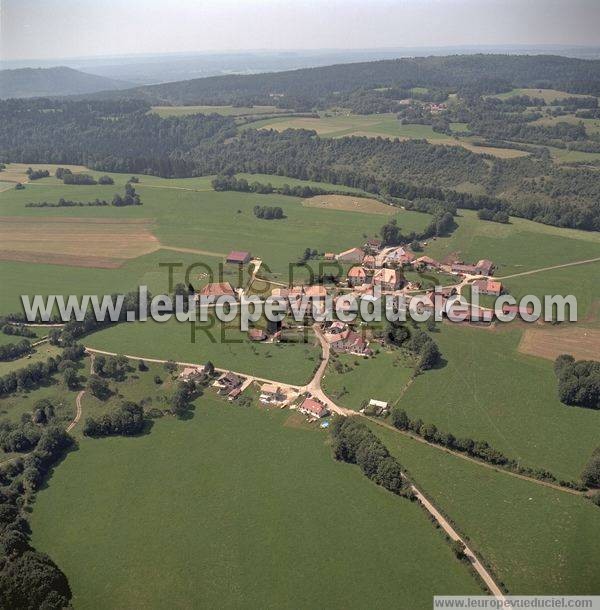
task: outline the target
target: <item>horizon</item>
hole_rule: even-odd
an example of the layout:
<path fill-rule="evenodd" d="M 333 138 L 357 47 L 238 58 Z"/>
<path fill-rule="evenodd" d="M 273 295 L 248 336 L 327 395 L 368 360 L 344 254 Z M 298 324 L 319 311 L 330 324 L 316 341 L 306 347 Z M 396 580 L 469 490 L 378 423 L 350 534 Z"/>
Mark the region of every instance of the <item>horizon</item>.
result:
<path fill-rule="evenodd" d="M 159 0 L 148 0 L 142 5 L 131 6 L 124 0 L 101 0 L 91 5 L 74 1 L 4 0 L 0 17 L 0 58 L 1 62 L 22 61 L 92 60 L 104 58 L 173 55 L 297 52 L 326 51 L 330 52 L 385 51 L 389 49 L 496 47 L 600 47 L 600 34 L 596 25 L 600 20 L 600 4 L 592 0 L 556 1 L 550 6 L 542 0 L 534 0 L 526 5 L 515 0 L 434 0 L 416 1 L 375 0 L 367 9 L 357 1 L 325 3 L 321 0 L 308 0 L 300 5 L 287 0 L 273 0 L 257 3 L 250 0 L 217 2 L 210 0 L 199 6 L 190 0 L 183 0 L 175 7 L 164 7 Z"/>

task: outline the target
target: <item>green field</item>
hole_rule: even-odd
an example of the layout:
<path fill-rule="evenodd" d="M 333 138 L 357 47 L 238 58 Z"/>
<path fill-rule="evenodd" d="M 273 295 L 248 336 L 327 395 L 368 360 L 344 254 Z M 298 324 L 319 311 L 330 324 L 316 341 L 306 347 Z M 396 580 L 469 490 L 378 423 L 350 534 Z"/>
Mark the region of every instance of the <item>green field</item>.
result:
<path fill-rule="evenodd" d="M 289 129 L 304 129 L 313 130 L 323 137 L 332 137 L 336 138 L 354 136 L 394 138 L 405 139 L 425 139 L 432 144 L 461 146 L 477 154 L 489 154 L 504 158 L 512 158 L 526 155 L 526 152 L 513 149 L 505 149 L 494 147 L 479 147 L 472 144 L 473 138 L 460 138 L 456 135 L 452 136 L 434 131 L 431 125 L 413 124 L 402 124 L 393 113 L 365 115 L 355 115 L 348 113 L 332 115 L 328 113 L 322 113 L 319 118 L 299 117 L 280 117 L 268 118 L 243 126 L 242 129 L 254 128 L 259 129 L 274 129 L 278 131 Z M 467 123 L 452 123 L 451 127 L 457 134 L 461 131 L 466 131 Z"/>
<path fill-rule="evenodd" d="M 545 468 L 554 473 L 558 478 L 577 479 L 591 452 L 598 443 L 598 427 L 600 423 L 600 412 L 589 409 L 568 407 L 558 401 L 552 362 L 521 354 L 517 350 L 522 330 L 509 327 L 493 330 L 446 323 L 434 336 L 446 361 L 445 365 L 417 377 L 404 394 L 399 403 L 413 420 L 419 418 L 457 436 L 485 440 L 509 457 L 518 460 L 524 465 Z"/>
<path fill-rule="evenodd" d="M 218 323 L 213 327 L 207 324 L 197 331 L 194 344 L 191 335 L 191 323 L 182 323 L 172 320 L 163 324 L 152 321 L 120 324 L 92 334 L 81 340 L 85 345 L 93 348 L 135 356 L 195 363 L 204 363 L 209 360 L 216 366 L 296 385 L 306 384 L 320 362 L 320 348 L 315 345 L 315 339 L 311 336 L 311 343 L 254 343 L 249 341 L 245 333 Z"/>
<path fill-rule="evenodd" d="M 458 531 L 466 535 L 500 581 L 504 582 L 510 593 L 523 595 L 544 594 L 597 594 L 600 589 L 600 576 L 597 567 L 600 557 L 600 548 L 597 543 L 600 536 L 600 511 L 589 500 L 551 489 L 474 464 L 406 437 L 372 423 L 372 428 L 388 448 L 409 471 L 412 478 L 425 489 L 427 496 L 452 519 Z"/>
<path fill-rule="evenodd" d="M 206 396 L 198 401 L 192 420 L 184 421 L 167 418 L 157 422 L 149 435 L 126 439 L 84 440 L 56 470 L 46 489 L 38 494 L 31 518 L 35 548 L 48 553 L 68 575 L 77 608 L 96 608 L 100 599 L 104 608 L 225 607 L 296 607 L 364 608 L 376 601 L 383 607 L 430 608 L 433 594 L 476 594 L 480 587 L 464 565 L 456 560 L 446 542 L 417 505 L 396 497 L 371 483 L 354 466 L 338 464 L 331 458 L 324 434 L 290 426 L 287 413 L 232 406 Z"/>
<path fill-rule="evenodd" d="M 324 390 L 336 403 L 355 410 L 359 410 L 371 399 L 382 400 L 391 404 L 395 403 L 408 384 L 413 371 L 413 366 L 408 357 L 399 350 L 389 350 L 385 348 L 380 348 L 373 358 L 364 358 L 343 354 L 339 356 L 339 362 L 351 369 L 344 372 L 337 372 L 333 362 L 330 363 L 322 381 L 322 386 Z"/>
<path fill-rule="evenodd" d="M 152 219 L 154 234 L 164 246 L 196 250 L 197 254 L 174 251 L 160 251 L 126 262 L 121 269 L 96 269 L 4 261 L 0 263 L 0 271 L 8 289 L 1 292 L 0 311 L 6 313 L 20 309 L 19 295 L 37 293 L 107 293 L 132 289 L 144 279 L 155 293 L 163 285 L 166 271 L 158 267 L 159 263 L 172 262 L 186 264 L 205 261 L 215 268 L 231 249 L 245 249 L 264 259 L 263 273 L 272 271 L 274 276 L 287 280 L 288 265 L 296 263 L 306 248 L 337 252 L 364 243 L 365 236 L 377 235 L 383 222 L 381 215 L 330 209 L 317 209 L 304 206 L 299 198 L 270 195 L 211 191 L 209 178 L 170 181 L 143 177 L 137 188 L 145 205 L 118 209 L 107 207 L 40 209 L 24 207 L 28 201 L 55 201 L 60 197 L 86 201 L 97 197 L 110 199 L 120 186 L 64 186 L 52 177 L 37 182 L 24 191 L 8 191 L 0 194 L 0 215 L 39 218 L 75 217 L 82 219 Z M 400 226 L 407 231 L 424 229 L 430 220 L 429 215 L 399 210 L 395 216 Z M 252 212 L 254 205 L 281 205 L 287 218 L 277 221 L 267 221 L 256 218 Z M 123 184 L 127 177 L 122 175 L 118 179 Z M 278 179 L 292 184 L 298 181 Z"/>
<path fill-rule="evenodd" d="M 425 254 L 441 260 L 450 255 L 456 256 L 468 262 L 475 262 L 480 259 L 485 258 L 492 260 L 499 267 L 494 275 L 500 276 L 582 260 L 600 257 L 600 233 L 558 228 L 518 218 L 511 217 L 509 225 L 478 220 L 475 212 L 468 210 L 459 210 L 459 215 L 454 219 L 458 226 L 450 237 L 442 237 L 430 242 L 425 249 Z"/>

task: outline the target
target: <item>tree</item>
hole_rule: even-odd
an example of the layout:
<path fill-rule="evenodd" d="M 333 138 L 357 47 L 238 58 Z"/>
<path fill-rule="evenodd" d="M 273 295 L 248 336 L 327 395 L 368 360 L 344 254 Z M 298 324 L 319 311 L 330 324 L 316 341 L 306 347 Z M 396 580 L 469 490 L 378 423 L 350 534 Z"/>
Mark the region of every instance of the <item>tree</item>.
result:
<path fill-rule="evenodd" d="M 205 374 L 209 377 L 213 376 L 215 371 L 215 367 L 211 361 L 207 361 L 205 365 L 204 366 L 204 370 Z"/>
<path fill-rule="evenodd" d="M 102 175 L 98 180 L 98 184 L 103 185 L 110 185 L 114 184 L 114 181 L 110 176 L 106 175 Z"/>
<path fill-rule="evenodd" d="M 90 375 L 88 382 L 88 389 L 93 395 L 101 400 L 105 400 L 111 393 L 109 386 L 107 381 L 101 378 L 97 375 Z"/>
<path fill-rule="evenodd" d="M 596 488 L 600 488 L 600 446 L 593 453 L 585 467 L 582 473 L 582 480 L 585 485 Z"/>
<path fill-rule="evenodd" d="M 410 421 L 405 411 L 401 409 L 395 408 L 392 411 L 392 422 L 395 427 L 401 430 L 408 430 L 409 428 Z"/>
<path fill-rule="evenodd" d="M 142 372 L 148 371 L 148 367 L 145 363 L 144 360 L 139 360 L 138 363 L 138 369 L 141 373 Z"/>
<path fill-rule="evenodd" d="M 464 544 L 461 540 L 457 539 L 452 541 L 451 546 L 454 553 L 457 558 L 461 560 L 465 558 L 465 552 L 466 548 Z"/>
<path fill-rule="evenodd" d="M 76 389 L 79 384 L 79 378 L 76 371 L 72 368 L 68 368 L 63 371 L 63 381 L 69 389 Z"/>
<path fill-rule="evenodd" d="M 28 550 L 6 563 L 0 581 L 0 598 L 4 607 L 9 608 L 35 608 L 56 609 L 69 607 L 72 594 L 66 577 L 52 560 L 46 555 L 33 550 Z"/>
<path fill-rule="evenodd" d="M 173 361 L 168 361 L 164 363 L 164 368 L 169 374 L 173 374 L 177 369 L 177 364 Z"/>

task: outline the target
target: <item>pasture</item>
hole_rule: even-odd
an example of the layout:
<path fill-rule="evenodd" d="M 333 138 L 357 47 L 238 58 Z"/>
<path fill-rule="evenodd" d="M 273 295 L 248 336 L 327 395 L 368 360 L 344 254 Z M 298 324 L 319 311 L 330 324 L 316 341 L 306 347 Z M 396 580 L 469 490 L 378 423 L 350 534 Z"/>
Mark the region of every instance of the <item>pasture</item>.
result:
<path fill-rule="evenodd" d="M 358 411 L 371 399 L 381 400 L 387 402 L 391 405 L 395 404 L 408 386 L 414 368 L 408 356 L 400 350 L 392 350 L 385 348 L 378 348 L 373 358 L 363 358 L 346 354 L 341 354 L 330 362 L 322 381 L 322 386 L 327 395 L 333 399 L 336 403 Z"/>
<path fill-rule="evenodd" d="M 32 364 L 39 362 L 45 362 L 49 357 L 58 355 L 61 351 L 57 346 L 51 345 L 48 343 L 42 343 L 34 348 L 33 354 L 15 360 L 5 361 L 0 361 L 0 377 L 30 364 Z M 15 343 L 17 343 L 23 338 L 15 337 Z"/>
<path fill-rule="evenodd" d="M 94 333 L 80 340 L 87 346 L 98 349 L 133 356 L 202 364 L 210 360 L 217 367 L 297 385 L 308 383 L 320 361 L 320 348 L 311 332 L 308 344 L 298 343 L 253 343 L 236 326 L 223 324 L 214 319 L 206 323 L 197 323 L 195 334 L 192 334 L 192 322 L 179 323 L 175 319 L 162 323 L 152 321 L 120 324 Z"/>
<path fill-rule="evenodd" d="M 458 226 L 451 236 L 438 238 L 429 242 L 424 253 L 441 261 L 449 257 L 460 258 L 467 262 L 473 262 L 485 258 L 492 260 L 499 267 L 495 273 L 497 277 L 566 263 L 600 257 L 600 237 L 598 233 L 558 228 L 514 217 L 510 218 L 510 224 L 502 224 L 478 220 L 476 212 L 460 209 L 455 221 Z"/>
<path fill-rule="evenodd" d="M 409 472 L 418 485 L 422 485 L 427 496 L 451 518 L 457 530 L 467 536 L 475 549 L 479 551 L 500 581 L 504 582 L 511 594 L 525 595 L 546 594 L 596 594 L 600 588 L 600 576 L 597 569 L 600 553 L 597 541 L 600 537 L 600 511 L 589 500 L 512 477 L 505 473 L 482 467 L 372 423 L 372 429 Z"/>
<path fill-rule="evenodd" d="M 509 457 L 525 465 L 548 469 L 558 478 L 577 480 L 585 463 L 598 441 L 597 429 L 600 424 L 600 412 L 589 409 L 569 407 L 558 401 L 553 365 L 550 361 L 522 354 L 518 351 L 522 328 L 509 325 L 490 328 L 445 323 L 433 336 L 443 355 L 446 364 L 418 376 L 405 392 L 399 402 L 413 420 L 419 418 L 457 436 L 486 441 Z"/>
<path fill-rule="evenodd" d="M 381 202 L 375 199 L 360 197 L 354 197 L 346 195 L 321 195 L 303 199 L 302 205 L 306 207 L 335 210 L 359 212 L 392 216 L 397 213 L 396 208 Z"/>
<path fill-rule="evenodd" d="M 464 564 L 455 559 L 448 544 L 417 505 L 396 497 L 368 481 L 356 467 L 334 462 L 323 432 L 285 425 L 288 413 L 237 407 L 206 395 L 198 400 L 192 419 L 184 421 L 166 417 L 155 424 L 150 434 L 134 438 L 82 439 L 78 450 L 70 453 L 37 497 L 31 517 L 34 547 L 49 554 L 67 574 L 73 591 L 73 605 L 81 609 L 97 607 L 99 598 L 105 608 L 142 607 L 297 607 L 364 608 L 375 600 L 383 607 L 403 606 L 418 609 L 431 608 L 432 594 L 475 594 L 481 589 Z"/>

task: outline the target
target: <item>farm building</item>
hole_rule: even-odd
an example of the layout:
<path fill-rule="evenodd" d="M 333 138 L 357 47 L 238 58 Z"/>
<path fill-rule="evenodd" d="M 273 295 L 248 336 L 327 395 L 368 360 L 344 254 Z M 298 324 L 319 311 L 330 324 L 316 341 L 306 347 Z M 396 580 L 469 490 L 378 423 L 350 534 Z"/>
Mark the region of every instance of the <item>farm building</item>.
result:
<path fill-rule="evenodd" d="M 385 257 L 385 263 L 399 265 L 405 264 L 412 263 L 415 257 L 411 252 L 400 246 L 400 247 L 395 248 L 388 252 Z"/>
<path fill-rule="evenodd" d="M 437 270 L 441 269 L 442 266 L 440 262 L 428 256 L 422 256 L 413 261 L 413 266 L 418 267 L 422 266 L 428 269 Z"/>
<path fill-rule="evenodd" d="M 476 267 L 477 273 L 481 275 L 485 275 L 489 276 L 493 273 L 495 266 L 493 262 L 487 259 L 482 259 L 477 262 Z"/>
<path fill-rule="evenodd" d="M 369 414 L 380 415 L 388 411 L 389 406 L 387 402 L 374 399 L 370 399 L 370 400 L 365 410 L 365 412 Z"/>
<path fill-rule="evenodd" d="M 298 407 L 299 412 L 311 417 L 321 418 L 326 416 L 329 412 L 327 408 L 323 404 L 312 398 L 305 398 L 301 405 Z"/>
<path fill-rule="evenodd" d="M 355 247 L 348 250 L 344 251 L 337 255 L 337 260 L 341 262 L 357 263 L 361 263 L 365 255 L 363 250 Z"/>
<path fill-rule="evenodd" d="M 374 238 L 370 238 L 365 242 L 364 247 L 365 250 L 374 253 L 378 253 L 382 246 L 382 242 L 380 239 Z"/>
<path fill-rule="evenodd" d="M 244 264 L 248 263 L 251 259 L 251 253 L 246 251 L 231 251 L 227 256 L 226 261 L 227 263 L 236 264 Z"/>

